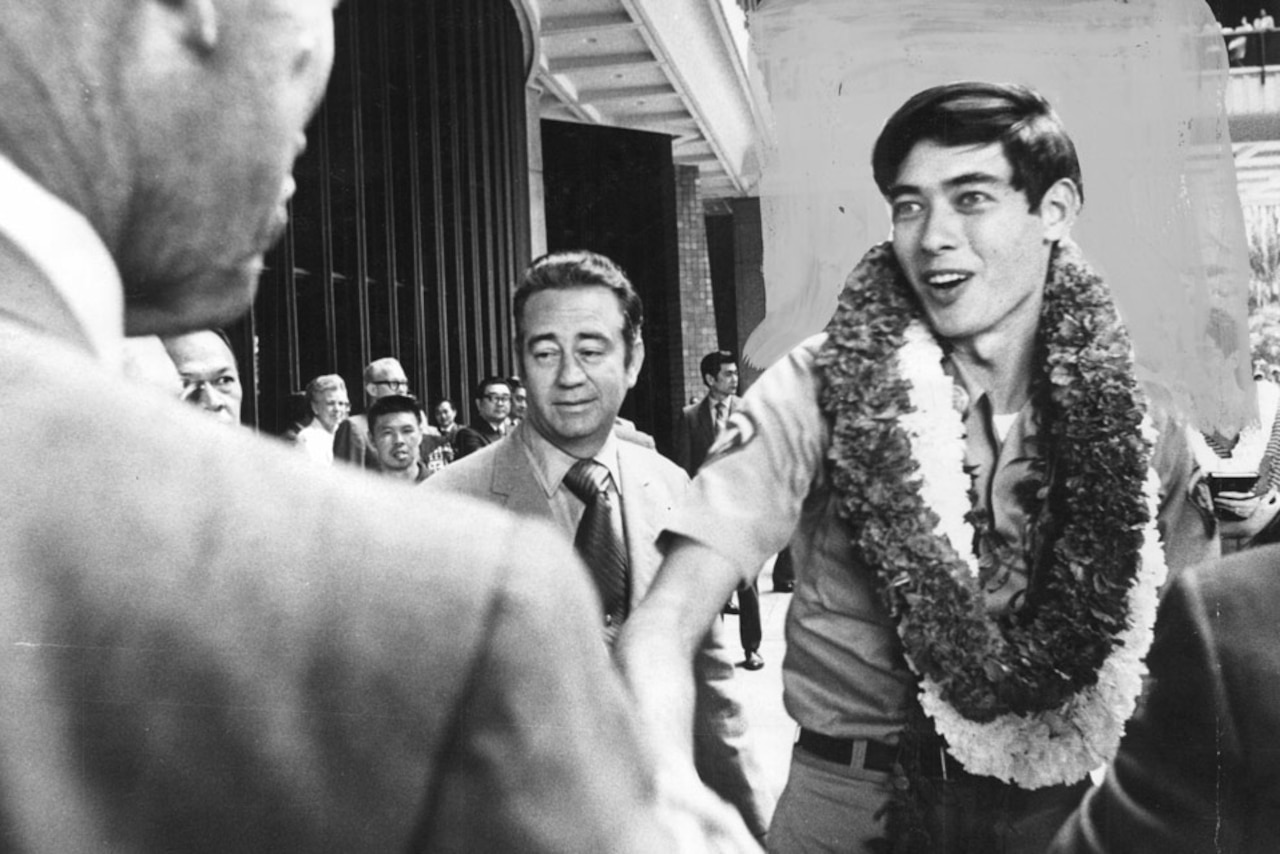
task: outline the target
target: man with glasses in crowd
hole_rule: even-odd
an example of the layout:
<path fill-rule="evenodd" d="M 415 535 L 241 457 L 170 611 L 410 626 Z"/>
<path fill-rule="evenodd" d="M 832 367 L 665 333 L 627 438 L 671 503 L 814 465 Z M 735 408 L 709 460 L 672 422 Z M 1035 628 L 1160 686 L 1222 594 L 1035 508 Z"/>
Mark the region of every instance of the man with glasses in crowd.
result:
<path fill-rule="evenodd" d="M 369 434 L 367 417 L 363 415 L 352 415 L 340 425 L 334 435 L 333 450 L 335 460 L 342 460 L 375 471 L 379 469 L 376 453 Z M 384 357 L 369 363 L 363 373 L 364 387 L 367 399 L 371 403 L 382 397 L 393 394 L 406 394 L 409 389 L 407 377 L 399 361 L 391 357 Z"/>
<path fill-rule="evenodd" d="M 486 377 L 477 385 L 474 403 L 478 417 L 469 425 L 459 429 L 454 443 L 456 459 L 460 459 L 481 448 L 491 444 L 505 435 L 512 404 L 512 393 L 510 384 L 503 377 Z"/>

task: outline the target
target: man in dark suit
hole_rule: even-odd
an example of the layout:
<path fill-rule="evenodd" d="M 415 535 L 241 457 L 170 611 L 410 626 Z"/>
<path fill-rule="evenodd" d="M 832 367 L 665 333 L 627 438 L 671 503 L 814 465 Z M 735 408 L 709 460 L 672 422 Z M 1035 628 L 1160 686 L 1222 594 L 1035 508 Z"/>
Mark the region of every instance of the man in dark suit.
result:
<path fill-rule="evenodd" d="M 657 803 L 650 746 L 643 744 L 588 612 L 593 598 L 576 558 L 553 529 L 459 499 L 407 502 L 383 481 L 312 467 L 283 444 L 224 427 L 172 398 L 131 383 L 119 373 L 124 333 L 166 335 L 223 324 L 251 306 L 264 253 L 283 228 L 293 163 L 332 66 L 332 0 L 0 0 L 0 440 L 9 448 L 0 517 L 0 849 L 16 852 L 408 852 L 665 850 L 715 822 L 751 842 L 733 812 L 704 795 L 705 812 L 670 817 L 689 801 Z"/>
<path fill-rule="evenodd" d="M 1280 546 L 1264 546 L 1186 571 L 1172 583 L 1161 603 L 1148 663 L 1151 681 L 1101 786 L 1092 790 L 1055 839 L 1052 854 L 1240 852 L 1244 854 L 1267 854 L 1280 850 L 1280 634 L 1276 623 L 1280 607 Z"/>
<path fill-rule="evenodd" d="M 641 301 L 622 271 L 608 259 L 590 252 L 564 252 L 542 257 L 531 265 L 514 297 L 517 339 L 529 401 L 525 418 L 506 439 L 453 464 L 426 482 L 426 492 L 446 490 L 484 500 L 520 514 L 553 522 L 567 535 L 575 538 L 587 562 L 595 571 L 605 613 L 595 612 L 608 639 L 631 608 L 642 599 L 663 556 L 656 539 L 685 492 L 688 480 L 680 469 L 653 450 L 624 437 L 615 418 L 644 361 Z M 731 664 L 720 642 L 718 625 L 706 636 L 697 663 L 696 748 L 698 771 L 708 785 L 737 807 L 755 835 L 764 836 L 774 799 L 761 785 L 759 768 L 749 744 Z M 608 523 L 625 558 L 611 566 L 624 576 L 620 586 L 600 577 L 601 567 L 586 541 L 593 511 L 589 500 L 577 497 L 576 472 L 598 471 L 609 500 Z"/>
<path fill-rule="evenodd" d="M 705 459 L 720 430 L 742 401 L 737 395 L 739 375 L 737 357 L 728 351 L 719 350 L 706 354 L 701 361 L 699 370 L 708 391 L 699 402 L 684 407 L 675 434 L 676 460 L 692 478 Z M 765 665 L 758 651 L 762 638 L 762 625 L 759 601 L 758 580 L 738 587 L 739 636 L 744 653 L 743 668 L 757 671 Z"/>
<path fill-rule="evenodd" d="M 692 477 L 704 460 L 720 429 L 741 403 L 741 398 L 737 395 L 739 376 L 738 361 L 735 355 L 727 351 L 721 350 L 706 354 L 700 362 L 700 372 L 708 391 L 699 402 L 684 407 L 675 439 L 676 461 Z"/>
<path fill-rule="evenodd" d="M 460 427 L 454 441 L 455 459 L 460 459 L 502 438 L 505 434 L 512 403 L 512 392 L 507 380 L 501 377 L 492 376 L 485 378 L 477 385 L 474 398 L 475 416 L 470 424 Z"/>

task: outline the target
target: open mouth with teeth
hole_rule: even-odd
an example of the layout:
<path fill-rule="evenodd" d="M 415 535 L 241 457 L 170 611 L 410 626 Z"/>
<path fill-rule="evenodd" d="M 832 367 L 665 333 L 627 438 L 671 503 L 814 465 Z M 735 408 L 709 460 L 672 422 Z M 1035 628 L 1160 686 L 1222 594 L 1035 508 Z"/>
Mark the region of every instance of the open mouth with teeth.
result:
<path fill-rule="evenodd" d="M 928 286 L 939 291 L 948 291 L 952 290 L 970 279 L 973 274 L 949 271 L 932 273 L 925 275 L 925 281 Z"/>

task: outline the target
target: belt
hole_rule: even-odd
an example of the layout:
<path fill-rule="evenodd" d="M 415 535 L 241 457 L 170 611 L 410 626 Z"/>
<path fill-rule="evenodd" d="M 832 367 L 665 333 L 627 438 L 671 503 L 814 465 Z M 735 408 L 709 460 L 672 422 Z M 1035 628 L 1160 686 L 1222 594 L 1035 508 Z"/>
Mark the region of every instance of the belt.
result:
<path fill-rule="evenodd" d="M 899 747 L 875 740 L 839 738 L 824 735 L 802 727 L 796 745 L 817 758 L 845 766 L 851 766 L 857 745 L 865 745 L 862 760 L 862 769 L 889 774 L 899 759 Z M 946 752 L 945 743 L 941 738 L 933 737 L 924 740 L 918 752 L 919 773 L 926 777 L 947 780 L 953 780 L 971 776 L 960 763 Z"/>

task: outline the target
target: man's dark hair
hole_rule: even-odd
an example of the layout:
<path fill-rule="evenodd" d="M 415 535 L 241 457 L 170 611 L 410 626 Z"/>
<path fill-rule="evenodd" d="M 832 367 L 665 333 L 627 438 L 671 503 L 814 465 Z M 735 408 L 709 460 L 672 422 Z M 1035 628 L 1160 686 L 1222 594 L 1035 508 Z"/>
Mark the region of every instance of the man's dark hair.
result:
<path fill-rule="evenodd" d="M 705 354 L 700 363 L 701 375 L 705 382 L 707 377 L 717 377 L 722 367 L 727 364 L 736 365 L 738 360 L 734 354 L 728 351 L 720 350 Z"/>
<path fill-rule="evenodd" d="M 524 388 L 523 382 L 520 378 L 512 376 L 514 377 L 508 377 L 506 381 L 513 393 L 517 390 Z"/>
<path fill-rule="evenodd" d="M 1037 211 L 1047 189 L 1063 177 L 1073 180 L 1083 203 L 1083 183 L 1075 147 L 1056 112 L 1039 93 L 1022 85 L 979 82 L 958 82 L 930 88 L 911 97 L 889 119 L 874 146 L 872 158 L 873 178 L 884 196 L 897 181 L 901 165 L 917 143 L 927 140 L 943 146 L 985 145 L 999 141 L 1012 170 L 1011 187 L 1025 192 L 1032 211 Z"/>
<path fill-rule="evenodd" d="M 375 435 L 377 428 L 377 423 L 380 418 L 394 413 L 405 412 L 413 414 L 420 425 L 424 421 L 424 416 L 420 405 L 415 397 L 407 395 L 387 395 L 374 401 L 367 410 L 366 415 L 370 437 Z"/>
<path fill-rule="evenodd" d="M 433 411 L 441 405 L 447 402 L 456 412 L 457 407 L 454 401 L 448 397 L 439 397 L 432 402 L 431 409 Z"/>
<path fill-rule="evenodd" d="M 509 379 L 499 376 L 488 376 L 483 379 L 476 385 L 475 390 L 474 399 L 479 400 L 485 397 L 491 387 L 497 385 L 502 385 L 506 386 L 510 389 Z"/>
<path fill-rule="evenodd" d="M 635 344 L 639 341 L 643 324 L 643 307 L 642 302 L 623 270 L 607 257 L 584 249 L 551 253 L 534 260 L 526 271 L 514 297 L 514 310 L 517 346 L 523 351 L 524 333 L 524 307 L 530 297 L 539 291 L 593 286 L 606 288 L 616 296 L 624 319 L 623 334 L 627 365 L 631 363 Z"/>

